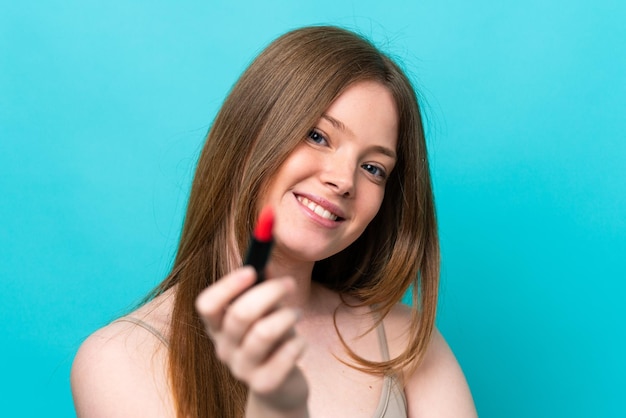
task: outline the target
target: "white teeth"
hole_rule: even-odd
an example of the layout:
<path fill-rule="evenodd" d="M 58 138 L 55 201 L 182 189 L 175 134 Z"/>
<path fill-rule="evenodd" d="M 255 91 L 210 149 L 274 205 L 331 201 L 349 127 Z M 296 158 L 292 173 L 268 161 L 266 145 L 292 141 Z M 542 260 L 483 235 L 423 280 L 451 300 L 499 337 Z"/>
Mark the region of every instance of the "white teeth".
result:
<path fill-rule="evenodd" d="M 315 203 L 304 197 L 298 196 L 298 200 L 312 211 L 322 218 L 327 219 L 334 221 L 338 218 L 337 215 L 332 214 L 331 212 L 325 209 L 321 206 Z"/>

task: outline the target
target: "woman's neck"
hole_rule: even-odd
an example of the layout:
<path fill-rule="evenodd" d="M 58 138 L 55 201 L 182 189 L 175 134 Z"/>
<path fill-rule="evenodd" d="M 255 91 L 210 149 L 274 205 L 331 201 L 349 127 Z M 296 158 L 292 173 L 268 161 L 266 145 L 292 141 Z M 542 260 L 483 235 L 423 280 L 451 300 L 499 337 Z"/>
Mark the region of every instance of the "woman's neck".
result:
<path fill-rule="evenodd" d="M 311 302 L 312 290 L 312 274 L 314 263 L 306 261 L 300 262 L 295 262 L 292 260 L 287 261 L 276 254 L 273 254 L 271 259 L 266 268 L 266 277 L 270 279 L 280 277 L 291 276 L 296 282 L 296 291 L 288 302 L 289 305 L 296 306 L 302 309 L 306 309 Z"/>
<path fill-rule="evenodd" d="M 296 282 L 296 290 L 293 296 L 286 302 L 290 305 L 301 309 L 304 316 L 316 316 L 332 313 L 341 301 L 337 293 L 312 280 L 312 273 L 315 262 L 287 260 L 274 253 L 266 269 L 267 278 L 291 276 Z"/>

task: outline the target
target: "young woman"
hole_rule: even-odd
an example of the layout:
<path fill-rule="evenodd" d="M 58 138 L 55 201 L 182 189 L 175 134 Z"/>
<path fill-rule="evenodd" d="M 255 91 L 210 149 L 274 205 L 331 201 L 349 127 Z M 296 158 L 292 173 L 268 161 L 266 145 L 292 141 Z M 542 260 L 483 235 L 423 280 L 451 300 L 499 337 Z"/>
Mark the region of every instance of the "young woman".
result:
<path fill-rule="evenodd" d="M 400 68 L 366 40 L 349 31 L 333 27 L 308 27 L 284 34 L 259 55 L 234 86 L 212 126 L 198 162 L 178 251 L 171 273 L 142 307 L 91 335 L 81 347 L 74 362 L 71 379 L 77 414 L 81 417 L 151 416 L 162 417 L 469 417 L 477 415 L 463 373 L 448 346 L 434 326 L 439 272 L 439 253 L 434 204 L 421 117 L 415 92 Z M 266 271 L 267 280 L 255 286 L 256 273 L 250 266 L 241 266 L 251 232 L 262 207 L 273 207 L 275 244 Z M 412 307 L 400 304 L 403 294 L 413 286 Z"/>

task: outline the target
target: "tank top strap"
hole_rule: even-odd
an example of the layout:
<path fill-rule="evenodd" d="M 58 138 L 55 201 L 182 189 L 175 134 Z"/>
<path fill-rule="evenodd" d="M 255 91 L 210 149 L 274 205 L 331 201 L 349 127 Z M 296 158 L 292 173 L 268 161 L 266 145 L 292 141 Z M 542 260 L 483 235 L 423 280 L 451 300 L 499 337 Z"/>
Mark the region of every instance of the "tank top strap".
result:
<path fill-rule="evenodd" d="M 383 385 L 380 400 L 373 418 L 407 418 L 407 403 L 403 388 L 395 375 L 385 375 L 383 379 Z M 383 321 L 381 320 L 376 329 L 378 342 L 382 360 L 386 361 L 390 359 L 390 355 Z"/>
<path fill-rule="evenodd" d="M 154 327 L 146 322 L 140 319 L 131 316 L 127 316 L 118 319 L 112 322 L 126 322 L 131 323 L 143 328 L 152 334 L 160 340 L 165 346 L 165 347 L 169 347 L 169 343 L 163 334 Z"/>
<path fill-rule="evenodd" d="M 390 356 L 388 347 L 386 334 L 384 326 L 382 319 L 376 329 L 378 342 L 381 355 L 383 361 L 386 361 L 390 359 Z"/>

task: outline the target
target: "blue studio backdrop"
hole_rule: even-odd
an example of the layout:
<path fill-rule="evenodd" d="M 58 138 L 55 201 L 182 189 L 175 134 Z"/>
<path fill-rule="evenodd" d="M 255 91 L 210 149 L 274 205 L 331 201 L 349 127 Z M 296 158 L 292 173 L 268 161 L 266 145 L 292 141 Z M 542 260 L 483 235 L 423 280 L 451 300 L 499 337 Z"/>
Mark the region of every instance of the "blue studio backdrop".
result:
<path fill-rule="evenodd" d="M 205 134 L 225 95 L 250 60 L 272 39 L 290 29 L 309 24 L 335 24 L 359 31 L 402 62 L 423 98 L 440 227 L 443 260 L 438 325 L 455 352 L 467 376 L 481 417 L 626 417 L 624 403 L 626 363 L 624 357 L 626 209 L 626 3 L 620 0 L 437 1 L 433 0 L 271 1 L 16 1 L 0 1 L 0 416 L 73 416 L 68 374 L 75 351 L 86 336 L 130 308 L 166 275 L 174 255 L 194 165 Z"/>

